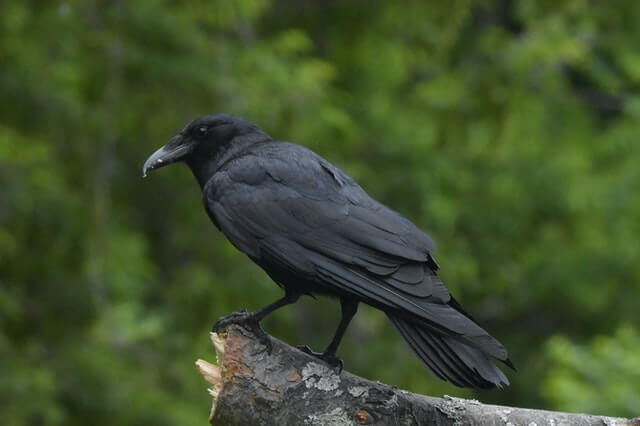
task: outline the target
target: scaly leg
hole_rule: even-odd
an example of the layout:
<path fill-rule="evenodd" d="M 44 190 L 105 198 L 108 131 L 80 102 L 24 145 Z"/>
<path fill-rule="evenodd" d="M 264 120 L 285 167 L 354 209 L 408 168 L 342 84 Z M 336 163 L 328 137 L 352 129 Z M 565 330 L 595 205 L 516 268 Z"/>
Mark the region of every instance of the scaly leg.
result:
<path fill-rule="evenodd" d="M 302 346 L 298 348 L 305 352 L 321 359 L 333 367 L 338 369 L 338 372 L 341 372 L 343 368 L 343 361 L 335 355 L 340 343 L 349 324 L 357 311 L 359 302 L 355 300 L 340 298 L 342 315 L 340 322 L 332 340 L 323 353 L 314 352 L 307 346 Z"/>

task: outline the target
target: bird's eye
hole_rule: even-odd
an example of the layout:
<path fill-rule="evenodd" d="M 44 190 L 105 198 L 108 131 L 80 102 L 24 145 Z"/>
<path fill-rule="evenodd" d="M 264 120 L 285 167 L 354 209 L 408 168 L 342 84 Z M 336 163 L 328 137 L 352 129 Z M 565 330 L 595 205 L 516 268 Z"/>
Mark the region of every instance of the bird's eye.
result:
<path fill-rule="evenodd" d="M 206 135 L 208 131 L 207 127 L 202 126 L 204 127 L 198 127 L 198 135 L 200 136 L 204 136 Z"/>

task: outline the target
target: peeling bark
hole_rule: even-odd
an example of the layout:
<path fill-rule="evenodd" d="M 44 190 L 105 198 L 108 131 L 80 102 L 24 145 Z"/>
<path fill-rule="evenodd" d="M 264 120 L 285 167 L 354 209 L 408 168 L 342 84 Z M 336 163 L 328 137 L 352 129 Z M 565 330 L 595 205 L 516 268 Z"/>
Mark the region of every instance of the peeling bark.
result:
<path fill-rule="evenodd" d="M 209 423 L 220 426 L 273 425 L 408 425 L 522 425 L 526 426 L 597 425 L 613 426 L 632 425 L 640 426 L 640 418 L 628 419 L 556 412 L 483 404 L 477 401 L 450 397 L 438 398 L 413 394 L 379 382 L 373 382 L 344 371 L 339 374 L 315 358 L 271 337 L 273 348 L 270 355 L 250 332 L 239 326 L 231 326 L 225 335 L 210 334 L 217 356 L 217 366 L 199 359 L 196 364 L 202 375 L 213 386 L 209 390 L 213 400 Z"/>

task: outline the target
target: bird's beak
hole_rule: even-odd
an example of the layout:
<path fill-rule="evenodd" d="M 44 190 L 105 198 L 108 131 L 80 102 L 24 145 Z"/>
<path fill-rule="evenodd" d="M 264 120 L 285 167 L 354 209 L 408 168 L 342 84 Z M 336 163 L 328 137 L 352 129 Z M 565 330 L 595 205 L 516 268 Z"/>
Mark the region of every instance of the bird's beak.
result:
<path fill-rule="evenodd" d="M 182 135 L 178 134 L 171 139 L 167 144 L 156 151 L 145 161 L 142 171 L 143 173 L 143 177 L 146 177 L 147 172 L 170 164 L 182 160 L 192 149 L 191 144 L 182 144 Z"/>

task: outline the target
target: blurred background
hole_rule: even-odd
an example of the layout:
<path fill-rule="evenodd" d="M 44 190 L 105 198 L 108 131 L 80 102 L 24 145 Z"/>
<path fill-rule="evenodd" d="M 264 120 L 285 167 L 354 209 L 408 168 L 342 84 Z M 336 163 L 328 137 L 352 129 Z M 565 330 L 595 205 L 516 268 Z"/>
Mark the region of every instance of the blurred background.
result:
<path fill-rule="evenodd" d="M 4 0 L 0 5 L 0 410 L 3 425 L 193 425 L 205 423 L 210 405 L 205 383 L 193 367 L 195 358 L 214 359 L 207 334 L 217 317 L 241 308 L 256 309 L 279 297 L 282 291 L 217 232 L 203 210 L 197 183 L 185 166 L 169 167 L 141 180 L 141 164 L 194 116 L 225 111 L 251 119 L 274 137 L 302 143 L 346 170 L 373 196 L 402 213 L 435 238 L 443 280 L 470 313 L 509 348 L 519 373 L 507 372 L 513 385 L 501 391 L 475 392 L 442 383 L 423 368 L 379 312 L 362 307 L 339 351 L 349 371 L 419 393 L 479 398 L 484 402 L 625 416 L 640 415 L 640 325 L 637 320 L 640 291 L 640 3 L 631 0 L 612 3 L 596 1 L 463 0 L 399 2 L 259 0 L 207 1 L 42 1 Z M 339 313 L 338 302 L 307 298 L 265 320 L 266 331 L 292 344 L 309 344 L 318 351 L 330 341 Z"/>

